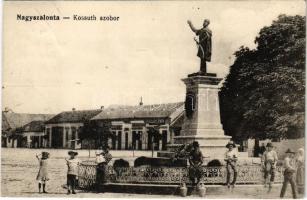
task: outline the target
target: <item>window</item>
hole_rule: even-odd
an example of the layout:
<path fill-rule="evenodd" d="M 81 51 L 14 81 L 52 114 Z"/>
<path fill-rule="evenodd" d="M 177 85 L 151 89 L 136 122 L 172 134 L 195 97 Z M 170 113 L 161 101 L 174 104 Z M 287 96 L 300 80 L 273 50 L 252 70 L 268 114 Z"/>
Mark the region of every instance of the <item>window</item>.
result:
<path fill-rule="evenodd" d="M 128 132 L 125 132 L 125 148 L 127 151 L 129 147 L 128 146 Z"/>
<path fill-rule="evenodd" d="M 162 130 L 162 150 L 167 150 L 167 130 Z"/>
<path fill-rule="evenodd" d="M 120 150 L 121 150 L 121 143 L 122 139 L 121 141 L 122 137 L 121 139 L 122 135 L 122 132 L 120 131 L 116 132 L 118 133 L 117 136 L 117 143 L 118 141 L 117 149 Z"/>

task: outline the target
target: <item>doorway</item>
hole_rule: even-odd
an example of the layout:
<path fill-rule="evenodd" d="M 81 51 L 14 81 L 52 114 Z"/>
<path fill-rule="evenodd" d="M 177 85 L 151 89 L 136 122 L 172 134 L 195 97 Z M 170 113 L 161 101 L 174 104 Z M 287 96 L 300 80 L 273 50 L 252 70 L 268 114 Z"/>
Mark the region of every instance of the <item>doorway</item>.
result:
<path fill-rule="evenodd" d="M 63 127 L 52 127 L 52 132 L 51 147 L 56 148 L 62 148 L 63 144 Z"/>

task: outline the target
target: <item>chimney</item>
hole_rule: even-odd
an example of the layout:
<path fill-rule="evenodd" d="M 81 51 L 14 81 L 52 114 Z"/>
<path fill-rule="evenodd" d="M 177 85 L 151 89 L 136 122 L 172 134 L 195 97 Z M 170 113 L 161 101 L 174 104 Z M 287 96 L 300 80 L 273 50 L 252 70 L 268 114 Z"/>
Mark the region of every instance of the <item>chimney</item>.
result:
<path fill-rule="evenodd" d="M 72 111 L 76 111 L 76 108 L 72 108 Z"/>
<path fill-rule="evenodd" d="M 141 107 L 143 105 L 142 98 L 141 96 L 139 104 Z"/>
<path fill-rule="evenodd" d="M 104 108 L 104 106 L 101 106 L 100 109 L 103 110 Z"/>

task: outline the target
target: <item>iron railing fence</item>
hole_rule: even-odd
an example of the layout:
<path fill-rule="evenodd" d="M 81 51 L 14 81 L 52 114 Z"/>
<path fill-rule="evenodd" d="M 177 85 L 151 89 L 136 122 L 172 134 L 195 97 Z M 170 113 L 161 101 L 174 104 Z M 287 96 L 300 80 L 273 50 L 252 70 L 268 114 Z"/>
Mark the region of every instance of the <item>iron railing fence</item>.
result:
<path fill-rule="evenodd" d="M 180 167 L 153 167 L 147 166 L 137 167 L 113 168 L 112 166 L 108 166 L 106 172 L 106 183 L 119 183 L 152 184 L 166 184 L 179 185 L 183 182 L 189 184 L 188 172 L 188 168 Z M 263 168 L 259 165 L 243 165 L 238 167 L 237 184 L 261 184 L 264 182 L 263 173 Z M 79 169 L 79 179 L 78 183 L 80 188 L 85 189 L 90 189 L 94 187 L 96 182 L 96 164 L 92 162 L 83 162 Z M 208 167 L 204 166 L 202 171 L 203 173 L 202 180 L 201 182 L 205 184 L 224 184 L 226 181 L 226 170 L 225 166 L 213 167 Z M 277 166 L 275 173 L 275 183 L 281 183 L 283 179 L 283 169 L 281 166 Z"/>

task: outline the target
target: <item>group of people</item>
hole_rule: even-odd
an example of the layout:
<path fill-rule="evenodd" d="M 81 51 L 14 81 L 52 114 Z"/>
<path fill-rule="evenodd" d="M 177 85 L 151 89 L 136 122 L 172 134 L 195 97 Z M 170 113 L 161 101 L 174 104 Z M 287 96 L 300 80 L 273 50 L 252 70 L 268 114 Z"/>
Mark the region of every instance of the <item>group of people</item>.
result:
<path fill-rule="evenodd" d="M 78 176 L 80 161 L 77 157 L 78 153 L 79 152 L 73 151 L 68 151 L 69 158 L 65 158 L 65 159 L 67 166 L 67 185 L 64 187 L 67 187 L 67 194 L 76 194 L 75 190 L 77 185 Z M 46 184 L 49 179 L 48 168 L 48 159 L 50 155 L 48 152 L 43 152 L 39 155 L 36 155 L 37 158 L 39 162 L 39 171 L 37 175 L 36 180 L 38 181 L 38 185 L 39 193 L 48 193 L 46 190 Z M 107 146 L 104 150 L 98 151 L 96 152 L 97 174 L 97 178 L 102 179 L 100 180 L 105 180 L 105 172 L 104 174 L 105 167 L 110 161 L 112 159 L 112 155 L 109 153 L 109 149 Z"/>
<path fill-rule="evenodd" d="M 78 173 L 80 162 L 78 158 L 77 159 L 78 152 L 74 151 L 68 151 L 69 158 L 65 158 L 66 163 L 68 168 L 67 173 L 67 190 L 68 188 L 67 194 L 76 194 L 75 190 L 77 182 L 78 177 Z M 46 190 L 46 183 L 49 179 L 48 168 L 48 159 L 50 155 L 48 152 L 43 152 L 39 155 L 36 155 L 37 158 L 39 162 L 39 171 L 36 180 L 38 181 L 38 185 L 39 193 L 43 192 L 44 193 L 48 193 Z M 43 191 L 40 191 L 42 187 Z"/>
<path fill-rule="evenodd" d="M 189 165 L 190 163 L 189 172 L 189 177 L 193 186 L 195 186 L 199 184 L 201 180 L 202 176 L 202 165 L 204 161 L 203 158 L 204 157 L 200 149 L 198 141 L 194 141 L 191 146 L 184 149 L 182 150 L 190 150 L 189 156 Z M 231 141 L 225 146 L 229 149 L 225 152 L 225 158 L 227 175 L 226 176 L 226 184 L 230 189 L 230 186 L 234 187 L 237 177 L 237 165 L 236 165 L 238 158 L 237 152 L 235 150 L 235 144 Z M 233 179 L 231 183 L 230 182 L 231 171 L 233 171 Z"/>
<path fill-rule="evenodd" d="M 290 183 L 292 191 L 293 198 L 297 198 L 297 192 L 303 194 L 304 194 L 304 179 L 305 175 L 304 173 L 305 169 L 304 164 L 304 149 L 300 148 L 296 153 L 290 149 L 285 152 L 286 156 L 283 161 L 284 171 L 284 179 L 280 195 L 281 198 L 283 198 L 285 194 L 288 184 Z M 264 171 L 264 186 L 269 188 L 268 192 L 270 192 L 272 188 L 272 184 L 274 183 L 276 167 L 278 160 L 277 152 L 275 151 L 272 143 L 267 143 L 265 150 L 262 155 L 261 161 L 261 165 Z M 236 145 L 231 141 L 225 146 L 228 150 L 225 152 L 226 174 L 226 184 L 228 188 L 235 186 L 237 178 L 238 173 L 237 168 L 238 155 L 235 149 Z M 189 175 L 191 182 L 192 180 L 192 185 L 197 185 L 200 181 L 202 177 L 202 172 L 203 156 L 200 150 L 198 142 L 192 142 L 192 149 L 189 155 L 189 164 L 190 162 Z M 233 180 L 230 182 L 231 173 L 233 173 Z"/>
<path fill-rule="evenodd" d="M 286 156 L 283 161 L 284 171 L 284 179 L 280 195 L 282 199 L 284 196 L 289 182 L 292 190 L 293 198 L 297 198 L 297 193 L 304 194 L 304 173 L 305 169 L 304 164 L 304 149 L 300 148 L 296 153 L 290 149 L 285 152 Z M 194 141 L 192 144 L 184 147 L 180 152 L 190 152 L 185 156 L 188 156 L 190 166 L 189 169 L 189 177 L 194 187 L 199 184 L 201 180 L 203 171 L 202 172 L 203 159 L 204 157 L 202 153 L 198 142 Z M 278 162 L 278 157 L 276 152 L 272 143 L 268 143 L 260 161 L 264 171 L 264 186 L 269 188 L 270 191 L 274 182 L 275 176 L 276 166 Z M 225 146 L 228 150 L 225 152 L 226 174 L 226 184 L 228 188 L 235 186 L 238 173 L 237 168 L 238 154 L 235 149 L 236 145 L 231 141 Z M 80 162 L 78 158 L 77 159 L 78 152 L 74 151 L 68 151 L 69 158 L 65 158 L 68 169 L 67 172 L 67 194 L 76 194 L 75 190 L 77 182 Z M 106 167 L 113 157 L 109 152 L 109 147 L 101 148 L 96 151 L 96 159 L 95 161 L 97 165 L 96 172 L 96 183 L 104 183 L 106 179 Z M 50 155 L 48 152 L 42 152 L 42 155 L 36 155 L 40 168 L 37 177 L 39 193 L 47 193 L 46 188 L 46 183 L 49 179 L 48 172 L 48 159 Z M 233 172 L 233 180 L 230 182 L 230 177 Z M 97 190 L 99 190 L 99 185 L 97 185 Z"/>
<path fill-rule="evenodd" d="M 304 178 L 305 174 L 304 162 L 304 150 L 305 149 L 301 148 L 296 152 L 290 149 L 287 149 L 285 158 L 283 162 L 284 170 L 284 179 L 280 195 L 281 198 L 283 198 L 285 194 L 288 184 L 290 183 L 292 191 L 293 198 L 297 198 L 297 193 L 304 194 L 304 182 L 305 182 Z M 266 148 L 262 156 L 262 164 L 264 171 L 264 186 L 266 187 L 269 181 L 269 191 L 270 191 L 274 182 L 276 167 L 278 160 L 277 152 L 274 149 L 272 143 L 267 143 Z M 270 179 L 268 181 L 269 175 Z"/>

